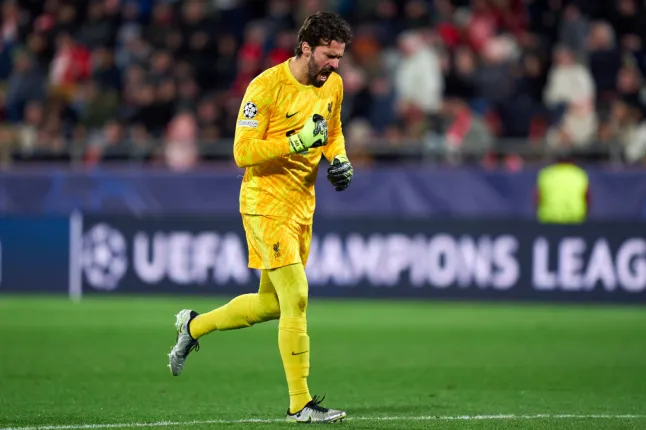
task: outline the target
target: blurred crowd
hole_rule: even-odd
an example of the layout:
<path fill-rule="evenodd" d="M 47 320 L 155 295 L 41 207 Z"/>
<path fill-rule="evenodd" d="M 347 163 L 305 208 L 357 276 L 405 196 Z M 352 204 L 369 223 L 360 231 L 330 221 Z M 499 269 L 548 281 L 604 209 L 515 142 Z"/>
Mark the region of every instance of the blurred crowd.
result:
<path fill-rule="evenodd" d="M 343 112 L 344 130 L 349 150 L 369 162 L 371 153 L 390 154 L 412 149 L 448 155 L 448 160 L 462 161 L 470 154 L 480 161 L 504 160 L 509 166 L 522 161 L 522 155 L 550 149 L 574 149 L 607 158 L 612 154 L 623 163 L 640 164 L 646 160 L 646 94 L 642 76 L 646 70 L 646 1 L 634 0 L 49 0 L 0 0 L 2 13 L 0 40 L 0 157 L 3 162 L 36 159 L 76 159 L 86 163 L 125 158 L 186 168 L 204 159 L 229 157 L 237 112 L 246 86 L 259 72 L 292 57 L 298 28 L 306 16 L 318 10 L 338 11 L 353 27 L 354 41 L 347 49 L 339 71 L 346 85 Z"/>

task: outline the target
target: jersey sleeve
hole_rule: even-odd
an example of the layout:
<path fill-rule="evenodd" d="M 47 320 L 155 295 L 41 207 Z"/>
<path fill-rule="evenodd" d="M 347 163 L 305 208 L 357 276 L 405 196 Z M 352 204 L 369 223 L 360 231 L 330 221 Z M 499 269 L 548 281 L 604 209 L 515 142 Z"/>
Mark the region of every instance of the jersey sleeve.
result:
<path fill-rule="evenodd" d="M 238 113 L 234 139 L 234 159 L 238 167 L 250 167 L 289 154 L 289 144 L 287 139 L 276 141 L 265 140 L 273 107 L 275 103 L 272 94 L 272 89 L 262 79 L 256 79 L 251 82 L 246 91 Z"/>
<path fill-rule="evenodd" d="M 328 144 L 325 146 L 323 151 L 324 155 L 329 162 L 333 162 L 334 158 L 340 155 L 346 156 L 345 143 L 345 139 L 343 134 L 341 116 L 341 106 L 343 102 L 343 85 L 341 80 L 339 80 L 339 89 L 337 92 L 337 96 L 332 116 L 328 126 L 329 133 L 328 138 Z"/>

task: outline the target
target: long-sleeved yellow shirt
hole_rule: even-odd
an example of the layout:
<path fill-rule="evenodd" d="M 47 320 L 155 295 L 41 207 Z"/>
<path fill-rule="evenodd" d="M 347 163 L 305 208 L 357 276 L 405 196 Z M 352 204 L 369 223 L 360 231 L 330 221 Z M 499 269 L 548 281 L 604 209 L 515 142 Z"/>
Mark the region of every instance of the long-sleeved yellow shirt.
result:
<path fill-rule="evenodd" d="M 290 59 L 263 72 L 252 81 L 247 89 L 238 114 L 234 143 L 234 156 L 237 166 L 246 168 L 240 192 L 240 212 L 244 214 L 267 215 L 287 217 L 303 224 L 311 224 L 315 207 L 315 183 L 322 154 L 329 162 L 339 155 L 345 155 L 345 145 L 340 117 L 343 98 L 343 85 L 341 77 L 333 72 L 321 88 L 303 85 L 294 78 L 289 68 Z M 318 148 L 312 148 L 305 154 L 290 154 L 287 136 L 300 131 L 306 120 L 316 112 L 328 120 L 328 145 Z"/>

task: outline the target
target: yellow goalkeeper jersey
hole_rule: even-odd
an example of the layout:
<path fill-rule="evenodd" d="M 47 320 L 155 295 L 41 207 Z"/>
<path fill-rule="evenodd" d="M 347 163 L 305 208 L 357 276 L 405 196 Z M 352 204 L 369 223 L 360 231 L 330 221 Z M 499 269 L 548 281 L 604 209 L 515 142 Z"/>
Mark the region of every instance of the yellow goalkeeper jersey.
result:
<path fill-rule="evenodd" d="M 329 162 L 339 155 L 345 155 L 345 145 L 340 118 L 343 95 L 342 78 L 333 72 L 321 88 L 303 85 L 296 80 L 289 69 L 290 59 L 261 73 L 248 86 L 239 110 L 234 141 L 234 156 L 237 166 L 246 168 L 240 194 L 240 213 L 245 214 L 287 217 L 303 224 L 311 224 L 315 207 L 315 183 L 322 154 Z M 328 145 L 318 148 L 310 148 L 306 154 L 290 154 L 287 136 L 301 130 L 307 118 L 317 112 L 328 120 Z"/>

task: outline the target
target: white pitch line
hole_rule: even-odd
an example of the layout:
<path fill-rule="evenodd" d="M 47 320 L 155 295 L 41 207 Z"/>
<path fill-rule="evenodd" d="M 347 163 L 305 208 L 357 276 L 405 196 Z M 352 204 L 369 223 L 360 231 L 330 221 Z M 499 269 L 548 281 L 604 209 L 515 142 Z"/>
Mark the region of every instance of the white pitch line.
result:
<path fill-rule="evenodd" d="M 473 420 L 523 420 L 554 419 L 558 420 L 569 419 L 646 419 L 646 415 L 626 414 L 613 415 L 607 414 L 546 414 L 524 415 L 502 414 L 500 415 L 468 415 L 446 416 L 391 416 L 375 417 L 363 416 L 345 418 L 350 421 L 427 421 L 460 420 L 468 421 Z M 71 430 L 94 429 L 135 428 L 180 426 L 197 425 L 228 424 L 257 423 L 262 424 L 287 422 L 284 419 L 252 419 L 226 420 L 217 420 L 169 421 L 147 422 L 92 424 L 53 425 L 18 427 L 10 427 L 0 428 L 0 430 Z"/>

